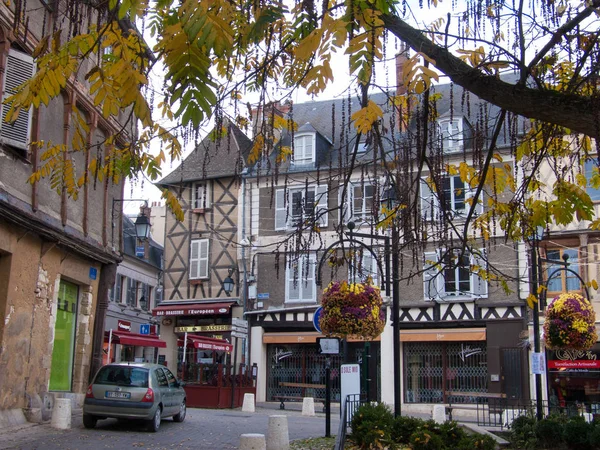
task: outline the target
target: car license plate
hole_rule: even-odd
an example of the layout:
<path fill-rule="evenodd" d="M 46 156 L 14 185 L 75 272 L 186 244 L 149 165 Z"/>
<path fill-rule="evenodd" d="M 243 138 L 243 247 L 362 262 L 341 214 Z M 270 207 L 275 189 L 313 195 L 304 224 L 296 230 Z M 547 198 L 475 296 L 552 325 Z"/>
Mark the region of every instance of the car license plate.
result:
<path fill-rule="evenodd" d="M 106 391 L 105 395 L 107 399 L 108 398 L 112 398 L 129 399 L 131 394 L 128 392 L 120 392 L 110 391 Z"/>

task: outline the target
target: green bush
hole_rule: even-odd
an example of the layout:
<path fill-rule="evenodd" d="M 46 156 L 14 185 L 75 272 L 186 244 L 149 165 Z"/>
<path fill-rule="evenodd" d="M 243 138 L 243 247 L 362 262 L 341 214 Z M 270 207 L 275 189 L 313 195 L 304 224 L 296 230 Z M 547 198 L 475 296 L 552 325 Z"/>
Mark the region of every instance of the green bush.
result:
<path fill-rule="evenodd" d="M 457 422 L 453 421 L 447 421 L 439 426 L 439 433 L 443 441 L 448 448 L 455 448 L 457 444 L 467 436 L 466 432 Z"/>
<path fill-rule="evenodd" d="M 570 418 L 564 425 L 563 430 L 563 438 L 568 447 L 572 449 L 584 450 L 590 448 L 589 441 L 589 437 L 592 431 L 592 426 L 585 421 L 583 417 L 578 416 Z"/>
<path fill-rule="evenodd" d="M 397 416 L 394 421 L 391 435 L 393 442 L 404 444 L 408 444 L 410 440 L 410 436 L 418 429 L 423 426 L 424 420 L 408 416 Z"/>
<path fill-rule="evenodd" d="M 535 433 L 539 443 L 544 447 L 557 448 L 563 440 L 563 426 L 564 422 L 563 418 L 556 416 L 549 416 L 536 423 L 535 428 Z"/>
<path fill-rule="evenodd" d="M 535 431 L 536 419 L 530 415 L 518 416 L 512 423 L 511 422 L 509 440 L 514 448 L 526 450 L 529 449 L 535 449 L 537 446 L 537 437 Z"/>
<path fill-rule="evenodd" d="M 479 434 L 475 434 L 471 435 L 465 435 L 459 442 L 454 445 L 450 445 L 446 448 L 456 450 L 495 450 L 497 445 L 496 441 L 491 436 Z"/>
<path fill-rule="evenodd" d="M 440 435 L 434 431 L 426 427 L 422 427 L 422 428 L 414 432 L 410 437 L 409 442 L 413 450 L 441 450 L 445 448 L 444 443 Z"/>
<path fill-rule="evenodd" d="M 592 448 L 599 449 L 600 449 L 600 424 L 596 422 L 594 422 L 592 428 L 592 429 L 589 435 L 589 442 Z"/>
<path fill-rule="evenodd" d="M 351 436 L 354 443 L 362 449 L 379 448 L 383 447 L 391 442 L 391 434 L 394 422 L 394 418 L 392 413 L 386 405 L 381 403 L 373 404 L 369 403 L 361 406 L 354 412 L 351 422 L 352 434 Z"/>

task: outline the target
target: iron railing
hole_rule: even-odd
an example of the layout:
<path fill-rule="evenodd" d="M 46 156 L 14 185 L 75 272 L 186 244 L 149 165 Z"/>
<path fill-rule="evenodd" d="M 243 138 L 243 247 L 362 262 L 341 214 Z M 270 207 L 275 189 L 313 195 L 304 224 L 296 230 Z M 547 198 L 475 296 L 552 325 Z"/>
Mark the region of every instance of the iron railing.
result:
<path fill-rule="evenodd" d="M 517 400 L 501 398 L 489 398 L 483 399 L 477 403 L 477 425 L 485 427 L 497 427 L 501 429 L 511 426 L 512 422 L 517 418 L 523 416 L 535 417 L 537 404 L 536 400 Z M 568 417 L 581 416 L 588 422 L 593 421 L 595 415 L 600 415 L 600 405 L 596 404 L 589 404 L 578 402 L 564 402 L 559 405 L 553 402 L 543 401 L 541 403 L 544 418 L 550 415 L 563 415 Z"/>
<path fill-rule="evenodd" d="M 346 395 L 346 401 L 341 404 L 341 414 L 339 426 L 335 444 L 334 450 L 343 450 L 344 448 L 348 428 L 352 419 L 353 415 L 360 406 L 365 402 L 364 397 L 359 394 Z"/>

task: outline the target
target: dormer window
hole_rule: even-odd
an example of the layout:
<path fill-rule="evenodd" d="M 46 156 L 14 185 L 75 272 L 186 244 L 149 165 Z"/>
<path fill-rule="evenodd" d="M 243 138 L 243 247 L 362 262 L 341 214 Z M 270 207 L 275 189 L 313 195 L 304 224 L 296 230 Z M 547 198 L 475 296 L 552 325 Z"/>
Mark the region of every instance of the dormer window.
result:
<path fill-rule="evenodd" d="M 308 134 L 296 135 L 294 138 L 293 162 L 295 166 L 305 165 L 313 165 L 315 161 L 315 134 L 313 133 Z"/>
<path fill-rule="evenodd" d="M 458 118 L 455 118 L 451 120 L 440 120 L 439 124 L 442 143 L 442 148 L 444 153 L 449 153 L 461 151 L 463 148 L 462 119 Z"/>

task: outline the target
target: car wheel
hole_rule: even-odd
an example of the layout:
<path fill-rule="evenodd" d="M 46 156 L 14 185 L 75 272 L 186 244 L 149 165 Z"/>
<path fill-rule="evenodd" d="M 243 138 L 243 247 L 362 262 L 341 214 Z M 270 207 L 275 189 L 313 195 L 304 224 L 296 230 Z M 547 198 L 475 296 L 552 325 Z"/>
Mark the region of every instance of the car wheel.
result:
<path fill-rule="evenodd" d="M 185 400 L 182 400 L 182 401 L 179 408 L 179 413 L 172 417 L 175 422 L 183 422 L 186 416 L 186 404 Z"/>
<path fill-rule="evenodd" d="M 92 429 L 95 428 L 98 419 L 94 416 L 86 414 L 84 414 L 83 417 L 83 423 L 84 427 L 88 429 Z"/>
<path fill-rule="evenodd" d="M 156 410 L 153 419 L 150 420 L 148 424 L 148 430 L 152 432 L 157 432 L 160 426 L 161 422 L 161 410 L 160 405 Z"/>

